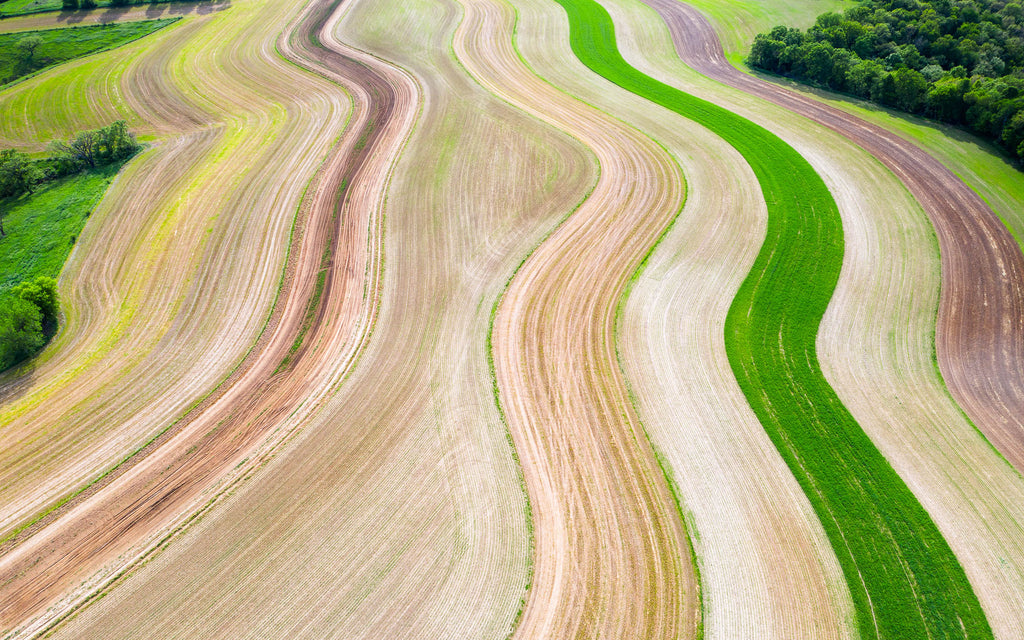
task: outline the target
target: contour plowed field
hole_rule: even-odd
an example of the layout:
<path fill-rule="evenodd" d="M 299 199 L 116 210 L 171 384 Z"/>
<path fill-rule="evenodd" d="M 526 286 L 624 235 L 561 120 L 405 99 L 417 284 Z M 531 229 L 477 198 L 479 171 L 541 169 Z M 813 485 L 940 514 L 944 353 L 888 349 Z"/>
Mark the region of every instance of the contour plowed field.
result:
<path fill-rule="evenodd" d="M 457 14 L 450 5 L 437 16 L 426 3 L 405 16 L 400 5 L 361 11 L 347 19 L 358 39 L 400 61 L 415 73 L 424 99 L 417 129 L 390 187 L 375 192 L 387 194 L 387 244 L 381 306 L 366 353 L 330 403 L 312 419 L 289 455 L 276 459 L 249 488 L 203 522 L 196 533 L 155 560 L 123 587 L 138 595 L 122 601 L 117 590 L 65 631 L 71 637 L 107 636 L 112 626 L 138 638 L 180 623 L 180 610 L 163 597 L 187 584 L 207 585 L 193 594 L 193 629 L 203 636 L 264 637 L 271 629 L 288 636 L 322 637 L 325 623 L 342 637 L 504 635 L 510 627 L 527 581 L 529 550 L 522 491 L 493 398 L 485 348 L 491 308 L 517 262 L 552 224 L 582 198 L 594 175 L 588 159 L 565 137 L 520 116 L 473 85 L 444 51 L 442 38 L 455 27 Z M 296 584 L 288 599 L 307 614 L 281 619 L 282 612 L 268 609 L 240 631 L 234 612 L 276 595 L 284 582 Z M 373 37 L 375 25 L 397 22 L 410 31 L 405 45 Z M 243 586 L 220 578 L 238 571 L 264 576 Z M 236 604 L 222 609 L 226 618 L 201 613 L 223 597 Z M 281 528 L 254 532 L 251 521 L 271 522 L 287 512 Z M 341 47 L 336 38 L 332 20 L 319 36 L 330 47 Z M 479 181 L 479 166 L 492 167 L 501 178 Z M 268 556 L 260 544 L 270 536 L 281 551 Z M 318 349 L 325 361 L 337 355 L 337 349 Z M 452 85 L 467 97 L 454 100 L 446 89 Z M 535 227 L 526 239 L 512 229 Z M 439 30 L 417 33 L 424 21 Z M 295 574 L 321 576 L 306 584 Z M 418 556 L 429 560 L 413 572 Z M 338 533 L 325 538 L 325 527 Z"/>
<path fill-rule="evenodd" d="M 691 8 L 670 0 L 233 0 L 23 16 L 0 22 L 1 32 L 176 15 L 184 19 L 144 39 L 64 64 L 0 91 L 0 144 L 42 153 L 47 141 L 124 118 L 149 146 L 121 172 L 89 220 L 61 277 L 62 329 L 40 356 L 0 377 L 0 629 L 4 638 L 698 638 L 1018 637 L 1024 630 L 1024 257 L 1004 223 L 951 169 L 897 133 L 731 67 L 710 24 Z M 714 9 L 715 20 L 812 19 L 817 10 L 801 0 L 772 0 L 767 8 L 730 0 Z M 733 46 L 759 28 L 743 22 L 727 30 Z"/>
<path fill-rule="evenodd" d="M 899 136 L 820 103 L 738 71 L 727 62 L 713 30 L 695 9 L 671 0 L 651 0 L 647 3 L 660 12 L 673 34 L 681 58 L 700 73 L 769 100 L 844 134 L 878 159 L 899 177 L 930 216 L 939 239 L 944 284 L 939 305 L 936 346 L 939 365 L 952 394 L 978 427 L 1019 471 L 1024 471 L 1024 254 L 1004 225 L 974 191 L 931 156 Z"/>

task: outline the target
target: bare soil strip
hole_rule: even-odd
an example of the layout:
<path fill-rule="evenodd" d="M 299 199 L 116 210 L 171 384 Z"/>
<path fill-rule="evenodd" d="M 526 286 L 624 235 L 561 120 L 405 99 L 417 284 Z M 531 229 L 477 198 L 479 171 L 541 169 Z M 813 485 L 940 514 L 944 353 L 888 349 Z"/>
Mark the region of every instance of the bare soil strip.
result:
<path fill-rule="evenodd" d="M 601 177 L 588 200 L 523 264 L 504 296 L 495 321 L 493 347 L 499 389 L 530 493 L 536 533 L 536 571 L 517 637 L 693 637 L 699 626 L 699 600 L 685 533 L 668 489 L 628 397 L 614 354 L 615 307 L 629 276 L 682 205 L 682 178 L 674 161 L 653 141 L 555 90 L 526 69 L 512 45 L 515 18 L 510 6 L 497 2 L 465 2 L 466 16 L 456 36 L 455 51 L 471 73 L 498 95 L 577 137 L 595 152 L 601 164 Z"/>
<path fill-rule="evenodd" d="M 5 378 L 0 393 L 0 497 L 3 538 L 107 472 L 182 417 L 238 368 L 263 331 L 279 288 L 291 228 L 302 193 L 343 126 L 349 101 L 336 87 L 289 64 L 259 43 L 275 36 L 252 5 L 240 7 L 241 21 L 226 12 L 181 21 L 149 43 L 152 51 L 135 45 L 27 82 L 0 96 L 5 109 L 23 105 L 36 116 L 14 124 L 63 127 L 95 126 L 108 114 L 143 104 L 141 132 L 169 135 L 128 166 L 86 227 L 61 277 L 67 321 L 59 336 L 23 378 Z M 183 57 L 196 66 L 189 100 L 174 78 Z M 260 78 L 258 94 L 242 69 Z M 235 38 L 251 43 L 248 47 L 223 46 Z M 87 101 L 90 107 L 77 112 L 75 101 Z M 325 125 L 310 128 L 309 119 Z"/>
<path fill-rule="evenodd" d="M 413 86 L 372 70 L 366 61 L 354 61 L 334 52 L 314 48 L 311 37 L 330 15 L 332 5 L 312 4 L 297 27 L 298 50 L 325 74 L 357 91 L 355 125 L 323 169 L 310 198 L 302 246 L 290 270 L 293 277 L 284 291 L 280 321 L 251 365 L 216 401 L 191 418 L 178 434 L 122 476 L 3 557 L 0 569 L 7 578 L 0 593 L 0 614 L 6 627 L 23 622 L 73 583 L 92 574 L 112 558 L 120 556 L 118 566 L 106 565 L 103 575 L 47 611 L 28 631 L 43 627 L 89 596 L 92 589 L 153 549 L 153 532 L 185 519 L 201 491 L 230 470 L 238 477 L 246 472 L 238 462 L 276 431 L 280 441 L 283 418 L 312 410 L 339 369 L 346 369 L 368 328 L 375 305 L 379 239 L 379 201 L 391 154 L 401 145 L 416 103 Z M 294 56 L 289 42 L 280 42 L 280 49 Z M 363 219 L 349 218 L 349 211 L 360 212 Z M 352 79 L 338 73 L 337 68 L 352 73 Z M 392 117 L 397 108 L 405 117 Z M 290 365 L 280 370 L 287 355 Z"/>
<path fill-rule="evenodd" d="M 931 219 L 939 238 L 943 284 L 936 333 L 936 350 L 939 366 L 950 392 L 978 428 L 1019 471 L 1024 471 L 1024 255 L 1002 222 L 970 188 L 934 158 L 911 143 L 882 128 L 798 94 L 743 73 L 728 64 L 712 27 L 695 9 L 671 0 L 644 0 L 666 20 L 681 58 L 698 72 L 792 110 L 850 138 L 892 170 L 920 202 Z"/>
<path fill-rule="evenodd" d="M 446 51 L 460 12 L 452 2 L 356 3 L 331 37 L 349 41 L 415 71 L 423 93 L 421 118 L 388 187 L 386 256 L 379 313 L 368 347 L 344 384 L 288 448 L 233 497 L 60 632 L 65 637 L 94 638 L 165 636 L 185 628 L 196 637 L 251 638 L 278 637 L 506 637 L 528 580 L 525 506 L 509 445 L 495 405 L 485 346 L 491 309 L 516 265 L 562 215 L 581 199 L 596 175 L 590 159 L 575 141 L 521 115 L 472 84 Z"/>
<path fill-rule="evenodd" d="M 727 309 L 763 240 L 766 210 L 757 180 L 740 154 L 703 127 L 629 93 L 590 72 L 576 60 L 568 44 L 568 25 L 560 8 L 550 2 L 518 0 L 517 42 L 526 62 L 547 80 L 645 131 L 667 147 L 681 165 L 689 188 L 685 207 L 628 292 L 620 313 L 618 343 L 624 371 L 636 398 L 643 425 L 677 483 L 700 568 L 705 638 L 848 638 L 854 635 L 852 606 L 838 563 L 815 513 L 737 386 L 725 352 L 723 329 Z M 635 32 L 620 36 L 620 46 L 642 55 L 662 53 Z"/>

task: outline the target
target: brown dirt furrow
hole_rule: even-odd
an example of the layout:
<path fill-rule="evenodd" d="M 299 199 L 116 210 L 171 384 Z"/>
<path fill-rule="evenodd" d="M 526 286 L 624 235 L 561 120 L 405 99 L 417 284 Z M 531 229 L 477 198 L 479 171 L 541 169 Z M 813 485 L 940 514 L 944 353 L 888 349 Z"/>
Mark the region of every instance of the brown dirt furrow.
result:
<path fill-rule="evenodd" d="M 682 177 L 672 157 L 647 137 L 562 93 L 530 72 L 512 46 L 515 18 L 510 5 L 485 0 L 464 2 L 466 16 L 455 37 L 455 51 L 469 71 L 492 92 L 583 141 L 597 156 L 603 172 L 590 197 L 524 263 L 504 295 L 494 324 L 493 351 L 501 397 L 523 468 L 533 508 L 536 535 L 535 574 L 517 637 L 692 638 L 699 622 L 699 599 L 685 532 L 663 477 L 628 398 L 616 361 L 613 332 L 616 304 L 632 271 L 682 205 Z"/>
<path fill-rule="evenodd" d="M 0 408 L 0 522 L 4 536 L 100 475 L 177 420 L 237 369 L 264 329 L 279 283 L 291 225 L 303 191 L 342 128 L 349 101 L 339 90 L 258 47 L 265 37 L 272 44 L 277 33 L 252 33 L 269 27 L 260 14 L 280 12 L 274 5 L 250 3 L 233 9 L 247 12 L 239 22 L 228 11 L 187 19 L 154 35 L 149 46 L 121 59 L 122 50 L 99 55 L 78 78 L 81 67 L 69 67 L 2 92 L 3 109 L 22 103 L 41 119 L 63 121 L 61 107 L 85 97 L 104 108 L 79 111 L 73 126 L 97 126 L 112 107 L 150 103 L 141 131 L 172 134 L 126 167 L 84 229 L 60 280 L 67 318 L 58 337 L 21 377 L 6 375 L 2 384 L 6 401 Z M 176 78 L 183 57 L 198 68 L 191 81 L 192 99 L 186 100 Z M 259 95 L 252 93 L 239 67 L 254 69 L 264 76 Z M 248 47 L 229 46 L 240 29 Z M 310 119 L 324 122 L 322 129 L 308 126 Z M 244 103 L 232 94 L 249 94 Z M 304 90 L 291 100 L 295 86 Z"/>
<path fill-rule="evenodd" d="M 386 255 L 380 306 L 371 340 L 344 384 L 287 448 L 235 494 L 144 567 L 58 632 L 64 638 L 148 638 L 187 633 L 202 638 L 506 638 L 529 577 L 525 506 L 517 472 L 494 399 L 486 348 L 491 309 L 516 265 L 596 179 L 593 164 L 579 143 L 516 111 L 472 82 L 448 51 L 460 13 L 458 4 L 441 0 L 352 3 L 334 36 L 410 70 L 423 90 L 420 117 L 388 186 Z"/>
<path fill-rule="evenodd" d="M 1005 226 L 977 194 L 936 159 L 908 141 L 880 127 L 786 89 L 741 72 L 727 63 L 713 28 L 697 10 L 673 0 L 643 0 L 660 14 L 668 25 L 680 57 L 698 72 L 809 118 L 849 138 L 877 158 L 899 178 L 923 206 L 938 234 L 942 269 L 942 284 L 936 333 L 936 353 L 941 372 L 952 395 L 985 436 L 1020 471 L 1024 471 L 1024 255 Z"/>
<path fill-rule="evenodd" d="M 308 197 L 301 247 L 289 268 L 290 282 L 284 287 L 278 319 L 271 324 L 270 337 L 228 388 L 213 402 L 190 415 L 176 434 L 107 486 L 81 502 L 0 559 L 0 572 L 5 578 L 0 595 L 0 615 L 6 627 L 21 624 L 73 584 L 89 577 L 89 581 L 25 628 L 27 634 L 43 628 L 88 597 L 97 588 L 159 544 L 157 533 L 181 522 L 209 499 L 209 489 L 229 471 L 240 478 L 261 456 L 246 457 L 255 447 L 272 448 L 298 419 L 315 409 L 348 366 L 367 332 L 375 305 L 382 181 L 387 180 L 390 158 L 407 133 L 416 104 L 415 90 L 399 73 L 387 76 L 373 70 L 365 61 L 355 62 L 337 53 L 310 48 L 310 35 L 323 26 L 335 4 L 312 3 L 293 30 L 299 54 L 283 39 L 280 48 L 298 61 L 317 66 L 321 73 L 347 86 L 355 94 L 357 107 L 352 126 L 322 169 Z M 310 304 L 320 278 L 323 290 L 315 305 Z"/>

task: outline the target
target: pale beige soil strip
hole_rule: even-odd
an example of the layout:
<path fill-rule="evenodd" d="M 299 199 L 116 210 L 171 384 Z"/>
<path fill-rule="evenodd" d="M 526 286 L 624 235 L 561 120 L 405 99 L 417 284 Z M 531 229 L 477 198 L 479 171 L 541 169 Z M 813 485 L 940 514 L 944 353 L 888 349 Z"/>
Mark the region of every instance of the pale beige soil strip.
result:
<path fill-rule="evenodd" d="M 151 66 L 136 56 L 123 63 L 111 52 L 91 65 L 89 96 L 99 104 L 151 102 L 152 129 L 158 131 L 205 121 L 212 125 L 184 138 L 171 138 L 132 164 L 86 228 L 62 278 L 69 320 L 59 337 L 28 376 L 4 381 L 0 437 L 0 498 L 5 533 L 102 472 L 172 422 L 231 372 L 260 334 L 276 292 L 290 228 L 304 183 L 279 176 L 310 176 L 344 121 L 347 100 L 336 91 L 326 93 L 322 82 L 289 66 L 270 50 L 220 47 L 217 35 L 239 29 L 216 19 L 225 13 L 191 20 L 156 35 Z M 219 112 L 211 115 L 190 105 L 170 82 L 183 48 L 203 71 L 193 90 Z M 263 94 L 282 100 L 283 108 L 253 94 L 245 103 L 230 94 L 248 90 L 238 82 L 240 65 L 267 76 Z M 4 106 L 25 97 L 47 117 L 48 102 L 38 86 L 52 81 L 41 77 L 3 94 Z M 264 27 L 253 13 L 243 38 Z M 299 103 L 286 97 L 296 85 L 307 87 Z M 323 129 L 303 123 L 311 119 L 334 123 Z M 201 33 L 198 53 L 187 47 Z M 53 76 L 75 78 L 74 68 Z"/>
<path fill-rule="evenodd" d="M 336 394 L 313 416 L 294 443 L 221 507 L 60 632 L 67 637 L 132 637 L 390 637 L 503 637 L 508 634 L 527 580 L 528 550 L 524 499 L 505 433 L 494 404 L 485 348 L 491 308 L 517 263 L 565 211 L 581 199 L 595 174 L 578 144 L 523 117 L 470 83 L 445 52 L 459 14 L 453 4 L 357 3 L 345 20 L 345 41 L 354 33 L 357 44 L 415 70 L 423 93 L 422 117 L 390 184 L 374 193 L 387 197 L 387 236 L 380 309 L 368 348 Z M 317 357 L 335 358 L 336 348 L 313 337 Z M 329 30 L 320 35 L 332 48 L 341 47 Z"/>
<path fill-rule="evenodd" d="M 1020 471 L 1024 471 L 1024 255 L 1008 230 L 977 194 L 938 161 L 908 141 L 884 129 L 803 96 L 739 72 L 727 63 L 709 25 L 694 9 L 684 9 L 671 12 L 681 53 L 700 71 L 749 92 L 760 95 L 850 136 L 895 173 L 924 207 L 936 229 L 941 250 L 943 282 L 936 333 L 936 351 L 941 372 L 955 399 L 987 437 Z"/>
<path fill-rule="evenodd" d="M 855 633 L 847 624 L 853 613 L 839 566 L 809 504 L 737 387 L 725 353 L 722 329 L 726 312 L 762 241 L 766 214 L 758 183 L 740 155 L 706 130 L 629 94 L 587 71 L 572 55 L 564 12 L 554 3 L 516 1 L 521 16 L 516 33 L 524 57 L 539 74 L 593 104 L 631 122 L 666 146 L 683 165 L 688 191 L 685 208 L 629 294 L 620 326 L 620 355 L 638 403 L 645 429 L 670 465 L 692 528 L 704 599 L 704 632 L 706 638 L 843 638 Z M 620 47 L 640 51 L 649 43 L 619 36 Z"/>
<path fill-rule="evenodd" d="M 200 489 L 210 476 L 197 473 L 190 477 L 188 470 L 216 463 L 229 470 L 233 460 L 210 454 L 204 440 L 216 432 L 220 425 L 216 418 L 225 414 L 212 410 L 204 414 L 210 422 L 196 420 L 153 456 L 5 555 L 0 562 L 0 572 L 5 578 L 0 597 L 3 619 L 6 625 L 18 624 L 66 587 L 91 573 L 106 560 L 118 554 L 137 539 L 123 533 L 132 529 L 139 538 L 145 534 L 145 529 L 175 515 L 176 501 L 159 497 L 150 490 L 147 499 L 138 498 L 146 487 L 174 486 L 166 474 L 172 471 L 189 480 L 176 489 L 174 496 L 179 502 L 187 500 L 190 491 Z M 306 84 L 308 104 L 304 109 L 306 122 L 318 116 L 331 124 L 326 128 L 304 129 L 293 123 L 284 130 L 292 132 L 291 147 L 272 145 L 269 150 L 278 152 L 274 163 L 255 171 L 256 183 L 265 186 L 281 185 L 285 190 L 260 191 L 244 183 L 234 183 L 241 206 L 255 215 L 266 214 L 266 205 L 259 204 L 258 197 L 268 197 L 281 214 L 276 220 L 276 233 L 269 233 L 258 224 L 250 232 L 243 228 L 219 227 L 221 219 L 209 229 L 218 240 L 210 243 L 209 274 L 233 276 L 225 285 L 223 300 L 212 294 L 214 304 L 248 300 L 256 312 L 274 297 L 280 273 L 275 273 L 273 257 L 282 255 L 283 243 L 287 241 L 292 212 L 304 185 L 281 181 L 275 170 L 294 170 L 296 175 L 309 174 L 319 161 L 311 149 L 323 149 L 332 142 L 331 131 L 339 131 L 344 121 L 344 99 L 336 88 L 333 96 L 317 91 L 322 83 L 288 65 L 274 54 L 272 31 L 268 41 L 253 38 L 254 51 L 233 50 L 222 73 L 230 73 L 232 66 L 245 66 L 249 74 L 266 73 L 268 78 L 285 81 L 291 76 L 292 89 L 297 84 Z M 222 312 L 206 311 L 213 318 L 223 318 L 227 324 L 220 330 L 230 332 L 235 319 L 234 332 L 241 340 L 248 335 L 239 328 L 251 326 L 258 330 L 262 322 L 258 314 L 250 321 Z M 245 89 L 222 80 L 208 95 L 209 99 L 221 98 L 237 107 L 243 99 L 236 95 Z M 204 292 L 186 280 L 191 293 L 184 301 L 186 309 L 204 312 Z M 193 366 L 222 371 L 203 358 L 215 358 L 218 352 L 213 349 L 197 358 L 195 353 L 181 353 Z M 179 325 L 188 323 L 177 319 L 168 328 L 173 336 L 189 336 Z M 116 453 L 131 450 L 121 442 L 106 442 L 106 446 Z M 37 627 L 65 610 L 59 607 L 48 611 L 46 617 L 37 621 Z M 87 592 L 87 588 L 65 600 L 64 606 L 71 606 Z M 253 13 L 251 25 L 264 29 L 260 13 Z M 257 429 L 248 433 L 234 434 L 260 439 L 264 437 Z M 246 440 L 243 436 L 231 451 L 245 450 Z M 262 101 L 253 95 L 245 102 L 255 108 Z M 313 248 L 312 262 L 315 270 L 321 252 Z M 271 81 L 264 92 L 285 88 Z M 219 405 L 230 407 L 231 397 L 229 392 Z M 269 260 L 260 267 L 251 263 L 252 258 Z M 151 369 L 146 372 L 155 382 L 160 371 Z M 281 116 L 283 109 L 268 109 L 268 115 Z M 313 279 L 296 278 L 307 283 L 306 297 Z M 158 228 L 163 233 L 177 236 L 181 228 L 170 232 Z M 247 239 L 247 233 L 257 234 L 262 231 L 262 237 Z M 249 119 L 256 134 L 259 120 Z M 193 395 L 198 391 L 186 386 L 182 390 Z M 301 317 L 305 309 L 301 308 L 290 315 Z M 239 277 L 236 270 L 241 268 L 249 277 Z M 192 375 L 200 383 L 210 379 Z M 127 554 L 120 559 L 126 562 L 133 556 Z M 222 347 L 231 344 L 221 337 Z M 254 35 L 251 31 L 242 33 L 243 37 Z M 294 300 L 293 305 L 301 305 L 303 300 Z M 176 308 L 184 303 L 179 302 L 169 305 Z M 211 443 L 222 438 L 214 434 Z M 194 232 L 203 235 L 204 228 Z M 279 8 L 269 5 L 271 12 Z M 129 236 L 128 242 L 138 242 Z M 333 120 L 332 114 L 342 116 Z"/>
<path fill-rule="evenodd" d="M 934 367 L 932 341 L 939 290 L 939 257 L 934 234 L 919 204 L 900 186 L 894 176 L 832 134 L 821 132 L 818 146 L 808 141 L 800 148 L 819 166 L 833 165 L 825 173 L 842 213 L 847 244 L 842 275 L 819 336 L 819 352 L 826 375 L 847 406 L 925 506 L 962 563 L 997 637 L 1016 638 L 1024 631 L 1024 488 L 1020 476 L 996 453 L 964 417 L 946 391 Z M 658 18 L 643 10 L 623 10 L 615 18 L 648 34 L 647 52 L 662 51 L 663 60 L 669 60 L 667 36 Z M 648 66 L 670 76 L 683 77 L 687 72 L 671 72 L 672 65 L 651 61 Z M 793 117 L 774 117 L 774 123 L 798 123 Z M 709 88 L 712 95 L 728 96 L 730 91 Z M 767 118 L 774 108 L 766 106 L 760 118 Z M 713 38 L 713 34 L 702 32 L 699 39 Z M 835 160 L 822 163 L 822 156 L 831 156 Z M 747 103 L 746 99 L 733 97 L 725 99 Z M 751 102 L 751 118 L 758 118 Z"/>
<path fill-rule="evenodd" d="M 622 638 L 693 637 L 699 623 L 699 599 L 685 533 L 663 478 L 630 403 L 615 357 L 613 335 L 616 302 L 630 274 L 682 204 L 682 176 L 670 156 L 645 136 L 564 95 L 532 74 L 521 62 L 512 46 L 514 15 L 511 7 L 500 2 L 464 2 L 466 16 L 455 38 L 455 51 L 470 71 L 495 93 L 578 137 L 597 154 L 603 172 L 591 196 L 522 266 L 502 300 L 495 323 L 493 349 L 501 397 L 523 467 L 532 502 L 536 535 L 536 570 L 517 637 L 597 637 Z"/>

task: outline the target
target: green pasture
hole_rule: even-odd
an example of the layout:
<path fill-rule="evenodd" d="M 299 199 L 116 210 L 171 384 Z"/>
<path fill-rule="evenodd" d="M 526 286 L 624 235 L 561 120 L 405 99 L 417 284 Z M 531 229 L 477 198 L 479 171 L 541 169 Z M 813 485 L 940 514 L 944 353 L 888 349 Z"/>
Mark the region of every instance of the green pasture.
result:
<path fill-rule="evenodd" d="M 0 16 L 12 16 L 49 11 L 59 11 L 62 7 L 62 0 L 7 0 L 0 4 Z M 109 5 L 109 0 L 105 2 Z"/>
<path fill-rule="evenodd" d="M 178 18 L 72 27 L 5 34 L 0 34 L 0 83 L 8 83 L 26 75 L 40 71 L 63 62 L 99 51 L 115 48 L 175 22 Z M 29 60 L 24 59 L 17 46 L 20 41 L 37 36 L 41 41 Z"/>
<path fill-rule="evenodd" d="M 63 0 L 8 0 L 0 3 L 0 19 L 7 17 L 64 10 L 63 5 Z M 96 8 L 103 8 L 113 10 L 122 9 L 126 7 L 172 2 L 177 0 L 124 0 L 119 4 L 111 0 L 95 0 Z M 89 7 L 82 7 L 83 10 Z"/>
<path fill-rule="evenodd" d="M 859 630 L 863 638 L 992 638 L 992 631 L 958 561 L 924 509 L 845 408 L 821 372 L 815 348 L 817 330 L 838 280 L 844 251 L 843 230 L 837 208 L 823 181 L 797 152 L 772 133 L 724 109 L 652 79 L 628 65 L 617 49 L 612 19 L 594 0 L 558 0 L 570 17 L 572 50 L 586 66 L 618 85 L 706 126 L 735 147 L 748 160 L 760 183 L 769 214 L 765 243 L 730 309 L 724 335 L 731 366 L 752 408 L 806 493 L 828 535 L 844 573 L 857 612 Z"/>
<path fill-rule="evenodd" d="M 0 303 L 11 288 L 21 282 L 40 276 L 58 277 L 66 260 L 89 216 L 123 163 L 116 163 L 85 173 L 79 174 L 41 185 L 34 194 L 0 201 L 4 216 L 3 224 L 6 235 L 0 238 Z"/>

